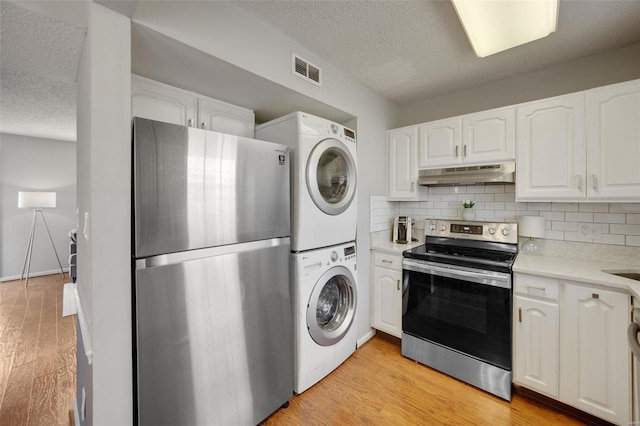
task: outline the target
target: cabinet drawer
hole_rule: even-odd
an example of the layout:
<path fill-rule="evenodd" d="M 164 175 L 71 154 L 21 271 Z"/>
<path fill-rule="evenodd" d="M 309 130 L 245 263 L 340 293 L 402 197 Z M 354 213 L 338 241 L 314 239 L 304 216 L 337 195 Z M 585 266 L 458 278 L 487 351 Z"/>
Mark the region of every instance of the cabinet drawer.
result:
<path fill-rule="evenodd" d="M 385 253 L 374 252 L 374 265 L 379 267 L 396 270 L 402 270 L 402 256 L 389 254 Z"/>
<path fill-rule="evenodd" d="M 515 274 L 514 277 L 515 284 L 514 289 L 515 293 L 545 299 L 557 301 L 558 299 L 559 285 L 557 280 L 544 277 L 535 276 L 524 274 Z"/>

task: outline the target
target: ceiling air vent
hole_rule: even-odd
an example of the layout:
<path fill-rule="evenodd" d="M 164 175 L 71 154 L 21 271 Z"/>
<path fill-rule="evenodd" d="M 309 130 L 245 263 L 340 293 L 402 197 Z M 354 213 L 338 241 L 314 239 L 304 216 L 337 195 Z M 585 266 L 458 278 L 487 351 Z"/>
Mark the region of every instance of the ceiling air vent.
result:
<path fill-rule="evenodd" d="M 318 67 L 301 58 L 294 54 L 292 54 L 292 72 L 296 75 L 310 82 L 319 86 L 322 86 L 321 79 L 321 69 Z"/>

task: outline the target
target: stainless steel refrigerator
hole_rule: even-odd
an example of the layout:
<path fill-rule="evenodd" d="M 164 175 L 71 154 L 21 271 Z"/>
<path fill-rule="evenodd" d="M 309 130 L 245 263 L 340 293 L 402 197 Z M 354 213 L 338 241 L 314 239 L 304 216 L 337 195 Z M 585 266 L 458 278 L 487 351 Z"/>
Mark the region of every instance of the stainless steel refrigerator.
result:
<path fill-rule="evenodd" d="M 133 258 L 137 422 L 142 425 L 255 425 L 288 401 L 293 393 L 293 374 L 292 320 L 289 281 L 289 155 L 287 146 L 139 118 L 133 118 Z"/>

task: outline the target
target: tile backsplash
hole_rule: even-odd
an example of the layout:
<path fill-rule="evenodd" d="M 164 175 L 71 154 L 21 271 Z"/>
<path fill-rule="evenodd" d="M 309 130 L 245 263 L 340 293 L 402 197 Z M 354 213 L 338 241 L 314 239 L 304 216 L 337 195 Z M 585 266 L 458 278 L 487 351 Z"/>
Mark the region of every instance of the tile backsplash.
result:
<path fill-rule="evenodd" d="M 640 203 L 578 203 L 548 202 L 515 202 L 515 185 L 488 185 L 483 186 L 433 187 L 421 187 L 421 199 L 427 201 L 404 202 L 390 201 L 384 196 L 372 196 L 370 200 L 370 232 L 374 232 L 391 229 L 395 215 L 407 215 L 412 217 L 417 228 L 423 228 L 425 219 L 459 219 L 463 208 L 461 203 L 465 200 L 475 201 L 474 209 L 477 221 L 491 221 L 502 222 L 517 221 L 517 216 L 528 215 L 537 215 L 545 217 L 545 239 L 563 241 L 576 241 L 640 247 Z M 587 224 L 591 232 L 586 236 L 580 230 L 584 229 Z"/>

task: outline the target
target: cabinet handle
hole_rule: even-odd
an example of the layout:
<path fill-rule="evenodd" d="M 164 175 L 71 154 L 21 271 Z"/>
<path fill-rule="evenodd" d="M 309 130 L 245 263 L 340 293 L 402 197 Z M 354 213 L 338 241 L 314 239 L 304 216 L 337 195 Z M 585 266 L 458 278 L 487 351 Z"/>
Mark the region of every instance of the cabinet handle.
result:
<path fill-rule="evenodd" d="M 383 258 L 382 263 L 386 263 L 391 264 L 394 262 L 389 260 L 384 259 Z"/>
<path fill-rule="evenodd" d="M 201 129 L 206 129 L 206 124 L 207 123 L 203 122 L 201 124 Z"/>
<path fill-rule="evenodd" d="M 518 308 L 518 322 L 522 323 L 522 313 L 521 308 Z"/>
<path fill-rule="evenodd" d="M 467 155 L 467 147 L 466 143 L 463 147 L 463 156 L 466 157 Z"/>
<path fill-rule="evenodd" d="M 593 293 L 592 296 L 593 299 L 599 299 L 599 294 L 595 293 Z"/>
<path fill-rule="evenodd" d="M 415 182 L 412 182 L 411 185 L 411 192 L 414 192 L 415 188 Z"/>
<path fill-rule="evenodd" d="M 576 175 L 576 181 L 577 181 L 576 185 L 579 191 L 582 191 L 583 187 L 583 179 L 582 175 Z"/>
<path fill-rule="evenodd" d="M 544 292 L 546 291 L 546 288 L 544 287 L 531 286 L 527 286 L 527 290 L 528 289 L 538 290 Z"/>
<path fill-rule="evenodd" d="M 593 190 L 597 190 L 598 188 L 598 179 L 596 174 L 592 175 L 592 186 Z"/>
<path fill-rule="evenodd" d="M 458 155 L 459 148 L 456 144 L 455 149 L 455 157 L 458 157 L 459 153 Z"/>
<path fill-rule="evenodd" d="M 193 127 L 193 121 L 192 119 L 188 119 L 188 127 Z"/>
<path fill-rule="evenodd" d="M 399 292 L 400 288 L 400 280 L 397 280 L 397 289 Z"/>

